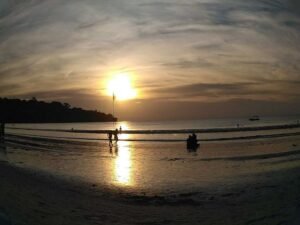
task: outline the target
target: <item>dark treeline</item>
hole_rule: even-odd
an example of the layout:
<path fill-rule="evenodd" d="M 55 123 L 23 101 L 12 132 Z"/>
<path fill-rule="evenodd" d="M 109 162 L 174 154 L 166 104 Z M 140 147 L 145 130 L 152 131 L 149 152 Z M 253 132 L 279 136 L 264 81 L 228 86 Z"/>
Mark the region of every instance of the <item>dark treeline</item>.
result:
<path fill-rule="evenodd" d="M 48 103 L 41 101 L 36 100 L 36 98 L 32 98 L 31 100 L 9 99 L 5 98 L 0 98 L 0 122 L 11 123 L 51 123 L 74 122 L 105 122 L 116 121 L 117 119 L 110 114 L 106 114 L 95 110 L 84 110 L 80 108 L 71 107 L 68 103 L 55 102 Z"/>

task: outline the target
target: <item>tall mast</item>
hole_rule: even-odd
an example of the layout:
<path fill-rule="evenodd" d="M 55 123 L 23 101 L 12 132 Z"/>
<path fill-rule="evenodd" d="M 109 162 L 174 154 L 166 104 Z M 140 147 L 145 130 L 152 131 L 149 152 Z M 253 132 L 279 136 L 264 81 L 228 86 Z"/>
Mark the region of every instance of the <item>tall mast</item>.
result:
<path fill-rule="evenodd" d="M 113 92 L 113 116 L 114 118 L 115 110 L 115 101 L 116 95 L 115 97 L 115 92 Z M 115 120 L 113 120 L 113 124 L 115 128 Z"/>

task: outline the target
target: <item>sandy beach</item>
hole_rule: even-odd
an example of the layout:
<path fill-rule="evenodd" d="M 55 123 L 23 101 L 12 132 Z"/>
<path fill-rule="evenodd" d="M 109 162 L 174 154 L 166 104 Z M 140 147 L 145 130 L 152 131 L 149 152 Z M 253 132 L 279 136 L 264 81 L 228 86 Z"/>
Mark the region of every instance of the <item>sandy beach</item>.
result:
<path fill-rule="evenodd" d="M 5 163 L 1 163 L 1 209 L 6 213 L 12 224 L 110 224 L 295 224 L 296 216 L 299 211 L 300 193 L 299 195 L 300 175 L 291 178 L 290 174 L 299 174 L 299 169 L 286 171 L 268 176 L 274 176 L 274 183 L 262 184 L 236 189 L 231 192 L 213 196 L 202 193 L 203 201 L 195 202 L 190 198 L 194 193 L 188 193 L 182 196 L 172 196 L 174 200 L 167 200 L 168 198 L 163 196 L 149 197 L 138 196 L 110 195 L 92 186 L 67 183 L 11 167 Z"/>
<path fill-rule="evenodd" d="M 268 164 L 263 170 L 246 180 L 231 184 L 220 182 L 216 185 L 207 186 L 203 185 L 203 188 L 194 188 L 189 191 L 180 190 L 176 191 L 150 192 L 132 189 L 128 191 L 125 187 L 111 188 L 89 180 L 71 179 L 66 179 L 53 173 L 24 166 L 6 160 L 1 161 L 0 166 L 0 211 L 11 224 L 21 225 L 66 224 L 154 224 L 238 224 L 292 224 L 298 224 L 299 218 L 297 218 L 300 208 L 300 161 L 299 140 L 298 136 L 251 142 L 240 141 L 236 142 L 230 142 L 208 143 L 203 146 L 203 153 L 199 157 L 206 161 L 239 161 L 241 165 L 234 170 L 243 170 L 243 165 L 254 160 L 261 165 Z M 251 145 L 255 149 L 262 151 L 259 156 L 239 153 L 239 157 L 230 156 L 228 149 L 237 151 Z M 219 155 L 226 151 L 227 156 L 216 158 L 209 150 L 219 148 Z M 170 158 L 166 161 L 175 165 L 185 159 L 179 158 Z M 11 146 L 8 142 L 6 152 L 10 151 Z M 283 149 L 290 145 L 289 150 Z M 250 175 L 243 173 L 245 177 Z"/>

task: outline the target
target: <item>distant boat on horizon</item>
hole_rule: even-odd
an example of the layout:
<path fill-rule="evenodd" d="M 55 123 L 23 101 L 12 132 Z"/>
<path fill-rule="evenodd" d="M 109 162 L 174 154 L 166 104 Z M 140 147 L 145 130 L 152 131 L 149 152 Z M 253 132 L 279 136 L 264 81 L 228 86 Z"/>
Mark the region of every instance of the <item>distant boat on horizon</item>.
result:
<path fill-rule="evenodd" d="M 256 115 L 251 117 L 250 116 L 249 121 L 256 121 L 260 120 L 260 117 Z"/>

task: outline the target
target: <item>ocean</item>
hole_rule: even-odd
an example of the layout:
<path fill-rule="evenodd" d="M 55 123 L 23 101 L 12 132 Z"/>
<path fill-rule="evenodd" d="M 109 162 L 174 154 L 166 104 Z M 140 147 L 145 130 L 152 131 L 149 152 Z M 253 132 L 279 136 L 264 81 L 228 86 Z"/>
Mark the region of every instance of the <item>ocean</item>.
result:
<path fill-rule="evenodd" d="M 121 127 L 123 131 L 131 131 L 130 135 L 125 133 L 119 138 L 133 141 L 137 140 L 168 141 L 166 140 L 177 141 L 184 141 L 189 133 L 190 133 L 194 130 L 199 130 L 195 132 L 199 134 L 199 138 L 204 140 L 209 139 L 240 137 L 259 135 L 268 135 L 286 133 L 290 133 L 289 129 L 273 129 L 269 130 L 263 129 L 259 129 L 268 126 L 287 125 L 294 124 L 292 125 L 299 124 L 300 116 L 292 116 L 288 117 L 263 117 L 256 121 L 250 121 L 249 118 L 221 119 L 209 119 L 197 120 L 175 121 L 134 122 L 128 121 L 124 121 L 113 123 L 63 123 L 41 124 L 7 124 L 7 132 L 11 134 L 16 134 L 36 136 L 48 138 L 73 139 L 88 140 L 102 140 L 107 139 L 106 132 L 101 133 L 101 131 L 118 129 Z M 212 130 L 214 129 L 238 129 L 234 132 L 207 132 L 204 130 Z M 249 128 L 257 127 L 258 129 L 254 131 L 250 131 L 236 132 L 240 129 Z M 160 131 L 163 130 L 164 132 L 157 134 L 156 131 Z M 180 130 L 184 132 L 175 133 Z M 73 131 L 80 131 L 78 132 L 71 132 Z"/>
<path fill-rule="evenodd" d="M 298 117 L 286 117 L 284 118 L 261 118 L 261 120 L 252 122 L 247 119 L 229 119 L 185 121 L 139 122 L 95 123 L 41 124 L 7 124 L 5 148 L 0 155 L 0 159 L 7 161 L 15 166 L 34 170 L 39 172 L 69 180 L 76 180 L 102 186 L 111 190 L 117 189 L 128 192 L 153 194 L 166 193 L 182 193 L 207 189 L 217 191 L 220 187 L 228 188 L 241 183 L 245 184 L 257 179 L 257 174 L 263 174 L 287 167 L 299 166 L 300 154 L 297 148 L 300 143 L 300 127 L 265 130 L 260 127 L 297 124 Z M 187 151 L 185 140 L 191 129 L 242 128 L 256 127 L 260 128 L 253 131 L 242 131 L 209 133 L 199 132 L 200 148 L 196 151 Z M 124 133 L 120 134 L 120 141 L 109 147 L 106 134 L 97 133 L 97 131 L 113 129 L 122 126 Z M 142 134 L 128 134 L 124 131 L 143 131 Z M 171 133 L 182 128 L 185 132 L 177 134 Z M 160 130 L 172 131 L 160 134 L 154 132 Z M 81 132 L 72 132 L 77 130 Z"/>

